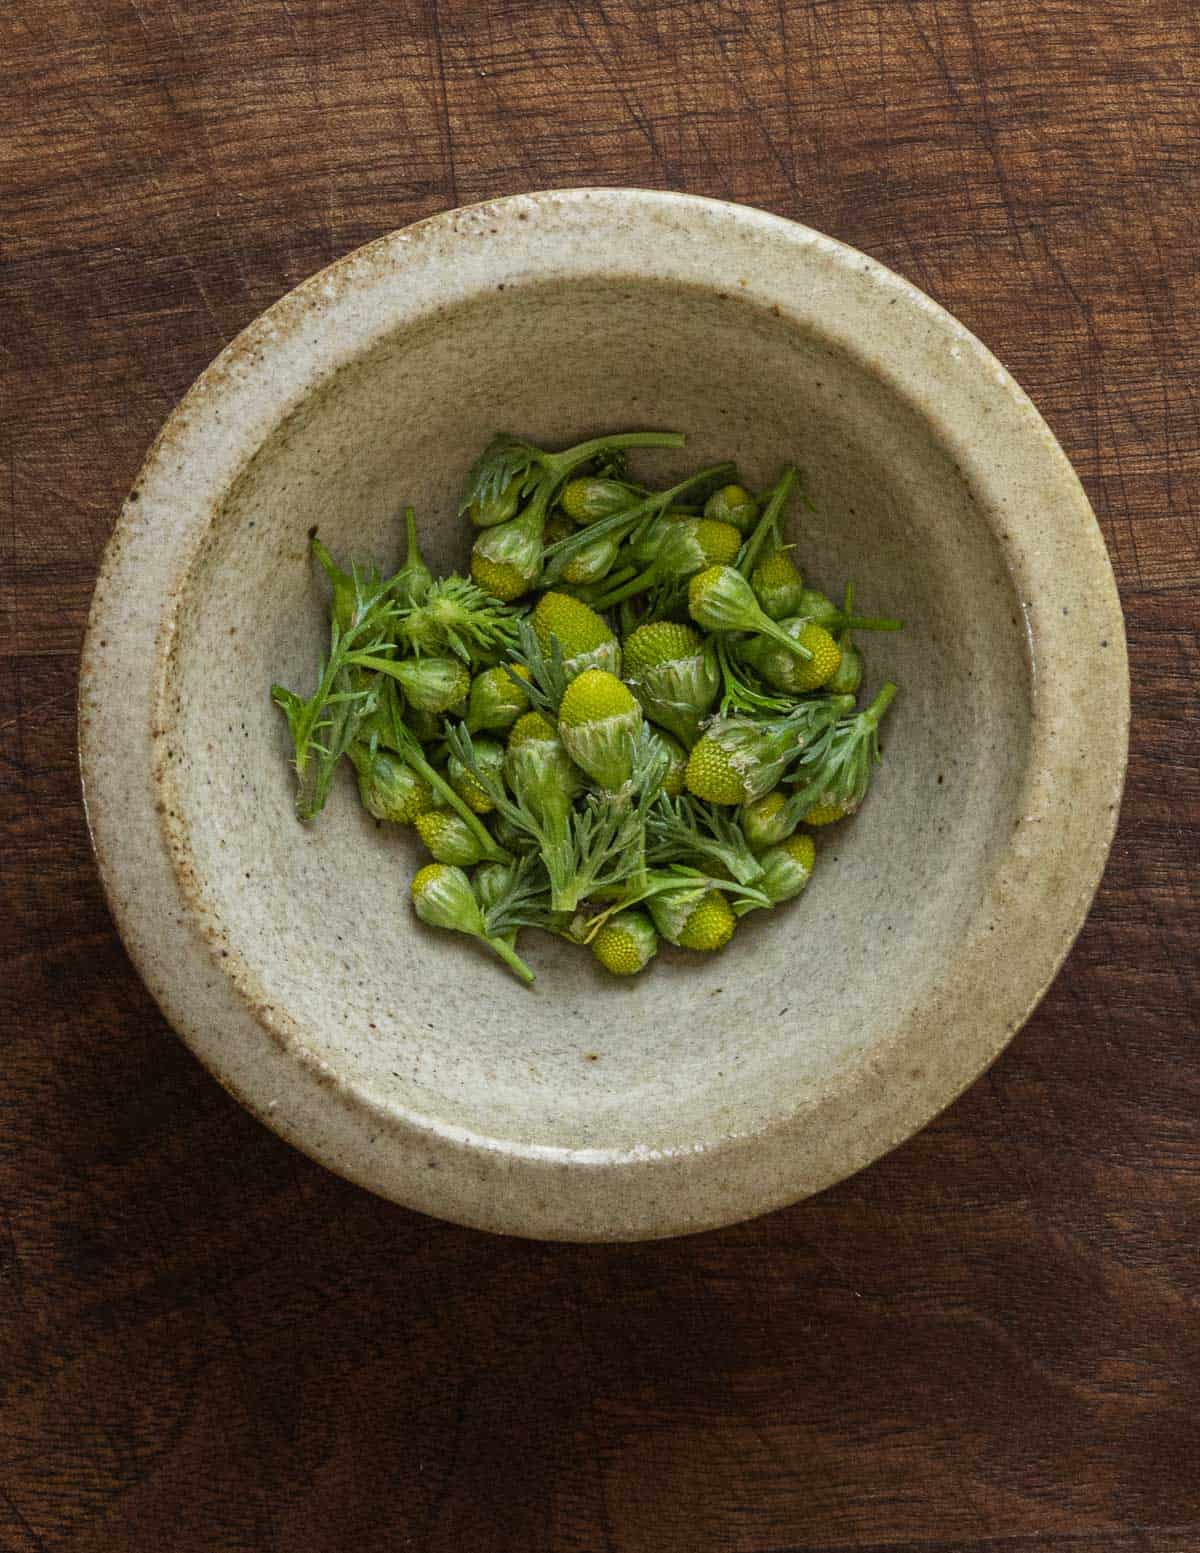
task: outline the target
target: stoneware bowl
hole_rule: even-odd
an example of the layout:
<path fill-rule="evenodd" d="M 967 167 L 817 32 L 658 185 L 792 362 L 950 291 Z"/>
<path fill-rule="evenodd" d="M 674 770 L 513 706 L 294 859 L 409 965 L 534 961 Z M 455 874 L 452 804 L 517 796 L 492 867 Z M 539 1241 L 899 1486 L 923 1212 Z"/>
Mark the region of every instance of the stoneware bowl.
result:
<path fill-rule="evenodd" d="M 613 189 L 545 192 L 447 213 L 375 241 L 304 283 L 250 326 L 198 380 L 151 449 L 105 555 L 86 643 L 79 710 L 88 815 L 107 894 L 132 958 L 173 1025 L 222 1084 L 294 1145 L 369 1189 L 433 1215 L 510 1234 L 579 1240 L 642 1239 L 719 1226 L 799 1199 L 858 1169 L 918 1130 L 996 1058 L 1053 978 L 1087 911 L 1113 834 L 1125 759 L 1129 691 L 1121 613 L 1102 539 L 1078 480 L 1032 403 L 978 340 L 915 288 L 856 251 L 760 211 L 678 195 Z M 470 537 L 453 515 L 468 462 L 497 427 L 552 445 L 635 425 L 686 431 L 686 453 L 644 457 L 639 468 L 653 478 L 727 457 L 762 486 L 790 459 L 805 469 L 816 510 L 798 515 L 793 536 L 807 571 L 829 590 L 853 578 L 861 604 L 905 617 L 905 633 L 867 640 L 868 689 L 890 676 L 902 689 L 886 726 L 886 762 L 859 817 L 822 833 L 815 879 L 800 904 L 747 920 L 729 949 L 712 959 L 668 951 L 633 984 L 609 980 L 583 951 L 536 935 L 528 943 L 539 981 L 529 992 L 468 941 L 418 925 L 406 898 L 417 855 L 408 834 L 374 826 L 345 776 L 311 829 L 294 819 L 285 725 L 268 698 L 272 680 L 306 688 L 324 639 L 324 596 L 305 550 L 314 525 L 334 553 L 397 559 L 402 505 L 415 504 L 434 564 L 464 564 Z"/>

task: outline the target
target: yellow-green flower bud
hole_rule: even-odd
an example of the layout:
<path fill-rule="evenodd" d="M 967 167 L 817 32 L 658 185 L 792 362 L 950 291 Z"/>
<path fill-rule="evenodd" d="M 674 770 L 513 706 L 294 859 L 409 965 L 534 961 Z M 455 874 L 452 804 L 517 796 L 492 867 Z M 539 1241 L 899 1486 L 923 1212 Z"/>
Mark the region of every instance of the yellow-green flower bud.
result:
<path fill-rule="evenodd" d="M 486 854 L 478 836 L 471 830 L 461 816 L 451 809 L 435 809 L 418 815 L 414 823 L 422 841 L 436 861 L 461 867 L 471 866 L 483 860 Z"/>
<path fill-rule="evenodd" d="M 456 866 L 435 863 L 423 867 L 414 877 L 411 886 L 411 896 L 418 916 L 429 925 L 482 936 L 484 929 L 483 917 L 467 876 Z"/>
<path fill-rule="evenodd" d="M 578 766 L 602 787 L 612 790 L 622 787 L 631 777 L 636 738 L 643 724 L 643 711 L 629 688 L 613 675 L 602 670 L 587 669 L 568 686 L 559 711 L 559 732 L 567 751 Z"/>
<path fill-rule="evenodd" d="M 641 493 L 623 482 L 597 477 L 579 477 L 568 482 L 560 493 L 559 502 L 563 510 L 575 524 L 583 526 L 631 507 L 641 499 Z"/>
<path fill-rule="evenodd" d="M 360 797 L 368 812 L 376 819 L 401 824 L 413 823 L 420 814 L 433 807 L 433 796 L 427 783 L 396 755 L 384 749 L 378 749 L 373 753 L 361 746 L 353 746 L 349 752 L 357 772 Z"/>
<path fill-rule="evenodd" d="M 411 895 L 418 918 L 430 925 L 476 937 L 489 946 L 524 983 L 529 984 L 534 980 L 533 973 L 516 952 L 512 945 L 503 938 L 488 935 L 483 915 L 468 878 L 460 867 L 435 862 L 419 870 L 411 884 Z"/>
<path fill-rule="evenodd" d="M 654 622 L 639 627 L 626 638 L 623 651 L 625 677 L 649 718 L 675 736 L 686 748 L 695 743 L 701 722 L 710 714 L 720 692 L 721 678 L 715 655 L 699 633 L 690 626 L 668 622 Z"/>
<path fill-rule="evenodd" d="M 713 566 L 693 577 L 689 585 L 688 606 L 692 619 L 709 631 L 724 632 L 747 631 L 761 634 L 772 639 L 797 656 L 807 659 L 810 655 L 806 648 L 789 637 L 762 610 L 748 581 L 734 568 L 727 566 Z"/>
<path fill-rule="evenodd" d="M 795 834 L 767 850 L 760 859 L 764 874 L 757 885 L 768 897 L 774 906 L 795 898 L 804 890 L 811 876 L 815 860 L 815 846 L 810 836 Z"/>
<path fill-rule="evenodd" d="M 518 720 L 510 735 L 505 761 L 505 774 L 511 791 L 538 820 L 565 819 L 573 799 L 584 787 L 583 775 L 574 764 L 553 724 L 541 713 L 531 711 Z"/>
<path fill-rule="evenodd" d="M 489 813 L 496 808 L 493 800 L 473 772 L 467 768 L 457 756 L 451 754 L 447 764 L 447 778 L 454 789 L 477 815 Z M 473 740 L 473 749 L 476 760 L 485 775 L 502 785 L 506 749 L 495 740 L 484 736 Z"/>
<path fill-rule="evenodd" d="M 708 498 L 704 511 L 705 517 L 732 525 L 744 535 L 750 534 L 758 518 L 758 505 L 754 497 L 741 485 L 731 484 L 721 488 Z"/>
<path fill-rule="evenodd" d="M 401 684 L 408 705 L 418 710 L 436 715 L 448 711 L 467 695 L 470 685 L 470 671 L 455 657 L 422 657 L 392 662 L 386 671 Z"/>
<path fill-rule="evenodd" d="M 864 670 L 863 656 L 860 650 L 848 639 L 844 638 L 839 643 L 841 654 L 841 660 L 836 670 L 826 683 L 826 688 L 832 693 L 856 695 L 861 686 Z"/>
<path fill-rule="evenodd" d="M 752 851 L 759 854 L 781 843 L 795 828 L 795 822 L 787 809 L 787 798 L 780 790 L 773 790 L 743 807 L 740 819 L 743 832 Z"/>
<path fill-rule="evenodd" d="M 513 682 L 512 673 L 521 679 L 529 679 L 529 671 L 523 666 L 497 666 L 478 673 L 472 680 L 465 721 L 469 732 L 474 733 L 484 731 L 501 732 L 510 728 L 520 716 L 529 710 L 529 697 Z"/>
<path fill-rule="evenodd" d="M 473 579 L 482 589 L 505 602 L 518 598 L 534 584 L 542 568 L 545 513 L 541 504 L 531 503 L 526 512 L 509 521 L 481 531 L 472 548 L 471 571 Z"/>
<path fill-rule="evenodd" d="M 761 561 L 752 571 L 750 581 L 755 595 L 765 614 L 777 621 L 799 614 L 804 593 L 803 580 L 788 550 L 776 550 Z"/>
<path fill-rule="evenodd" d="M 543 654 L 550 654 L 552 639 L 557 638 L 562 652 L 566 677 L 571 678 L 590 668 L 602 669 L 612 674 L 620 674 L 621 652 L 617 638 L 601 616 L 582 601 L 560 592 L 550 591 L 541 596 L 529 620 Z"/>
<path fill-rule="evenodd" d="M 854 705 L 851 697 L 830 697 L 803 703 L 786 717 L 767 719 L 736 717 L 714 719 L 691 752 L 686 779 L 689 790 L 696 796 L 716 804 L 749 804 L 775 788 L 789 763 L 799 757 L 811 740 Z"/>
<path fill-rule="evenodd" d="M 489 528 L 511 520 L 516 515 L 520 499 L 520 481 L 512 480 L 499 493 L 492 493 L 470 504 L 468 514 L 473 525 L 479 528 Z"/>
<path fill-rule="evenodd" d="M 601 581 L 610 571 L 620 547 L 618 538 L 612 536 L 602 536 L 578 551 L 563 566 L 562 577 L 565 582 L 575 586 L 584 586 Z"/>
<path fill-rule="evenodd" d="M 663 892 L 650 898 L 648 907 L 655 926 L 662 937 L 680 947 L 702 952 L 714 952 L 724 946 L 733 935 L 736 919 L 726 897 L 720 892 L 707 887 L 700 888 L 682 887 L 676 891 Z"/>
<path fill-rule="evenodd" d="M 651 918 L 642 910 L 630 909 L 619 913 L 608 920 L 592 941 L 591 948 L 596 958 L 611 974 L 624 976 L 638 974 L 657 953 L 658 935 Z"/>
<path fill-rule="evenodd" d="M 697 545 L 702 561 L 702 566 L 721 565 L 732 565 L 741 549 L 742 537 L 738 529 L 727 521 L 719 521 L 707 515 L 701 519 L 692 518 L 680 520 L 680 527 L 685 526 Z"/>
<path fill-rule="evenodd" d="M 822 624 L 841 615 L 839 608 L 828 596 L 818 590 L 805 588 L 802 592 L 798 608 L 790 613 L 794 615 L 813 619 Z"/>
<path fill-rule="evenodd" d="M 779 622 L 780 627 L 790 639 L 804 647 L 809 656 L 802 660 L 775 642 L 762 637 L 753 637 L 738 645 L 738 656 L 752 667 L 769 684 L 796 696 L 826 686 L 841 666 L 842 651 L 835 639 L 824 626 L 803 617 Z"/>

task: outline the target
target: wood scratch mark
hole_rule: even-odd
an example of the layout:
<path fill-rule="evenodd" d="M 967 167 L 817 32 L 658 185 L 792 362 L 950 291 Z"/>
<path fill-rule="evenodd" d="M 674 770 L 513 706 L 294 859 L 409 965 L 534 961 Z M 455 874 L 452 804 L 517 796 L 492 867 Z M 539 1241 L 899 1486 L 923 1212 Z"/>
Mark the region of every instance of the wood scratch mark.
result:
<path fill-rule="evenodd" d="M 932 21 L 938 40 L 936 44 L 920 22 L 919 0 L 904 0 L 912 29 L 938 73 L 948 99 L 958 110 L 964 122 L 972 127 L 990 159 L 1007 226 L 1019 256 L 1025 261 L 1026 256 L 1003 157 L 990 116 L 990 104 L 984 83 L 980 79 L 977 93 L 982 118 L 973 112 L 948 60 L 942 27 L 942 13 L 936 6 L 932 11 Z M 984 65 L 970 0 L 962 0 L 968 33 L 972 35 L 972 47 L 978 66 Z"/>
<path fill-rule="evenodd" d="M 803 208 L 804 199 L 795 171 L 793 159 L 784 156 L 768 126 L 764 109 L 755 97 L 743 94 L 743 99 L 745 107 L 757 129 L 761 138 L 794 200 L 797 208 Z M 716 29 L 712 29 L 712 40 L 722 60 L 728 80 L 736 86 L 738 82 L 737 62 L 730 59 L 727 41 Z"/>
<path fill-rule="evenodd" d="M 976 123 L 976 128 L 991 160 L 1009 226 L 1019 257 L 1027 263 L 1021 224 L 1017 217 L 1017 204 L 1009 178 L 1007 164 L 1000 145 L 987 84 L 989 64 L 985 56 L 982 40 L 972 0 L 962 0 L 965 26 L 969 38 L 975 71 L 980 118 Z"/>
<path fill-rule="evenodd" d="M 645 141 L 661 172 L 670 182 L 682 186 L 680 173 L 664 150 L 654 130 L 649 117 L 641 108 L 610 63 L 608 54 L 597 42 L 580 10 L 578 0 L 568 0 L 568 4 L 581 36 L 611 88 L 615 91 L 632 122 Z M 597 11 L 611 46 L 613 42 L 612 25 L 603 6 L 598 4 Z"/>
<path fill-rule="evenodd" d="M 200 297 L 222 343 L 227 345 L 229 336 L 216 312 L 197 265 L 190 255 L 186 253 L 181 256 L 185 267 L 196 291 Z"/>
<path fill-rule="evenodd" d="M 429 10 L 439 87 L 438 94 L 439 113 L 444 141 L 444 149 L 451 202 L 456 207 L 460 202 L 457 169 L 445 63 L 444 41 L 438 0 L 429 0 Z"/>
<path fill-rule="evenodd" d="M 15 654 L 19 638 L 18 625 L 18 601 L 16 576 L 19 554 L 16 489 L 16 462 L 10 439 L 6 451 L 8 474 L 9 519 L 7 553 L 4 574 L 9 580 L 9 586 L 6 590 L 5 613 L 8 621 L 10 645 Z"/>
<path fill-rule="evenodd" d="M 1129 499 L 1119 436 L 1113 420 L 1112 411 L 1103 380 L 1101 347 L 1089 302 L 1077 288 L 1050 241 L 1044 228 L 1038 227 L 1038 233 L 1047 258 L 1071 302 L 1084 330 L 1089 349 L 1088 358 L 1082 362 L 1082 372 L 1091 389 L 1092 408 L 1090 417 L 1095 461 L 1102 483 L 1107 487 L 1106 461 L 1103 456 L 1100 420 L 1102 409 L 1109 428 L 1112 454 L 1111 473 L 1118 485 L 1120 496 L 1116 511 L 1110 510 L 1110 516 L 1120 524 L 1129 541 L 1135 577 L 1139 586 L 1144 586 L 1146 579 L 1140 552 L 1134 511 Z"/>
<path fill-rule="evenodd" d="M 20 734 L 24 722 L 64 702 L 70 702 L 74 695 L 74 688 L 67 689 L 28 708 L 20 707 L 17 714 L 0 724 L 0 732 L 6 733 L 9 729 L 16 728 Z M 25 771 L 23 756 L 18 756 L 18 770 Z"/>
<path fill-rule="evenodd" d="M 181 105 L 164 71 L 155 70 L 154 83 L 174 118 L 182 125 L 198 134 L 207 162 L 209 175 L 214 187 L 224 189 L 241 201 L 245 198 L 222 173 L 216 149 L 208 123 L 208 116 L 199 103 L 187 109 Z M 221 220 L 221 229 L 225 236 L 225 247 L 231 258 L 245 295 L 250 298 L 254 293 L 238 247 L 229 243 L 231 223 Z M 182 31 L 178 14 L 171 0 L 167 0 L 166 9 L 181 54 L 186 58 L 190 50 L 189 44 Z M 129 0 L 147 42 L 152 45 L 154 37 L 139 0 Z M 162 197 L 165 207 L 170 208 L 171 197 L 154 174 L 148 171 L 146 176 Z M 214 212 L 220 218 L 220 209 Z M 221 338 L 228 339 L 223 331 Z"/>
<path fill-rule="evenodd" d="M 9 1250 L 12 1272 L 11 1283 L 18 1307 L 23 1313 L 27 1312 L 24 1275 L 21 1255 L 13 1229 L 11 1218 L 7 1211 L 0 1209 L 0 1223 L 3 1227 Z"/>
<path fill-rule="evenodd" d="M 11 1514 L 30 1541 L 37 1553 L 46 1553 L 46 1545 L 38 1534 L 30 1524 L 15 1501 L 6 1489 L 0 1484 L 0 1495 Z"/>
<path fill-rule="evenodd" d="M 288 0 L 279 1 L 296 49 L 308 95 L 318 124 L 324 124 L 327 118 L 317 85 L 318 71 L 312 52 L 303 46 L 295 16 Z M 334 222 L 337 178 L 327 155 L 325 160 L 326 194 L 323 216 L 327 242 L 326 255 L 331 259 L 336 255 L 339 246 L 334 234 Z"/>
<path fill-rule="evenodd" d="M 83 511 L 100 513 L 107 518 L 112 514 L 109 505 L 90 500 L 76 493 L 71 493 L 52 484 L 41 477 L 36 478 L 27 472 L 23 472 L 20 478 L 22 485 L 54 497 Z"/>

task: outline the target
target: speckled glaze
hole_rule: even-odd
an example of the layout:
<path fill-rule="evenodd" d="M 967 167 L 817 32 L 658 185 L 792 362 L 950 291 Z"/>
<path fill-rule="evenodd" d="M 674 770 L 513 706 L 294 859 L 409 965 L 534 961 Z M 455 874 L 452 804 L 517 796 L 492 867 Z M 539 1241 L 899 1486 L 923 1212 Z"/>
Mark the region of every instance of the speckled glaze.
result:
<path fill-rule="evenodd" d="M 877 263 L 812 231 L 757 211 L 683 196 L 613 189 L 545 192 L 448 213 L 372 243 L 300 286 L 244 332 L 202 376 L 164 428 L 122 513 L 100 573 L 84 655 L 79 724 L 88 813 L 106 890 L 130 953 L 170 1020 L 222 1083 L 288 1140 L 363 1186 L 431 1214 L 502 1232 L 567 1240 L 635 1239 L 683 1233 L 748 1217 L 822 1189 L 907 1138 L 981 1073 L 1011 1037 L 1056 972 L 1087 911 L 1114 829 L 1125 760 L 1129 692 L 1120 608 L 1102 540 L 1080 485 L 1042 419 L 998 362 L 940 307 Z M 267 697 L 272 680 L 306 687 L 323 637 L 323 597 L 305 551 L 314 524 L 334 552 L 397 558 L 402 504 L 415 503 L 435 563 L 462 563 L 470 539 L 452 516 L 465 467 L 497 426 L 555 446 L 601 430 L 645 425 L 687 431 L 686 454 L 645 456 L 639 467 L 654 477 L 728 455 L 761 484 L 788 458 L 805 467 L 816 508 L 796 520 L 797 554 L 819 585 L 854 579 L 862 606 L 905 616 L 904 634 L 865 640 L 869 688 L 893 677 L 902 689 L 886 728 L 886 763 L 859 818 L 821 834 L 815 880 L 798 906 L 749 918 L 728 950 L 707 960 L 670 951 L 633 984 L 610 980 L 579 950 L 530 935 L 538 986 L 527 992 L 469 942 L 422 928 L 406 904 L 412 841 L 369 821 L 345 779 L 312 829 L 294 820 L 284 724 Z"/>

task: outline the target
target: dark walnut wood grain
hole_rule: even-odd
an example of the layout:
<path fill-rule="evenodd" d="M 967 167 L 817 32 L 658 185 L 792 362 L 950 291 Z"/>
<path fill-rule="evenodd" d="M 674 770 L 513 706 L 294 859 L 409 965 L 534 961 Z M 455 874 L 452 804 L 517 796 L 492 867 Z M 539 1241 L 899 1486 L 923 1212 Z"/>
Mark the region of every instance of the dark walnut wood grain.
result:
<path fill-rule="evenodd" d="M 467 4 L 456 0 L 29 0 L 0 9 L 2 249 L 0 332 L 0 964 L 0 1548 L 5 1553 L 453 1550 L 679 1553 L 1191 1553 L 1200 1548 L 1200 1187 L 1196 865 L 1200 858 L 1197 211 L 1199 13 L 1189 0 L 769 0 Z M 670 186 L 758 204 L 834 233 L 912 277 L 995 348 L 1036 399 L 1079 469 L 1103 523 L 1128 611 L 1135 707 L 1133 757 L 1119 839 L 1095 910 L 1062 976 L 1011 1050 L 949 1113 L 882 1163 L 814 1201 L 725 1233 L 639 1248 L 566 1248 L 491 1240 L 374 1201 L 291 1151 L 237 1108 L 173 1038 L 122 954 L 96 884 L 78 794 L 72 716 L 77 651 L 98 556 L 143 452 L 175 400 L 224 342 L 287 288 L 356 244 L 445 206 L 532 187 L 583 183 Z"/>

